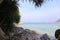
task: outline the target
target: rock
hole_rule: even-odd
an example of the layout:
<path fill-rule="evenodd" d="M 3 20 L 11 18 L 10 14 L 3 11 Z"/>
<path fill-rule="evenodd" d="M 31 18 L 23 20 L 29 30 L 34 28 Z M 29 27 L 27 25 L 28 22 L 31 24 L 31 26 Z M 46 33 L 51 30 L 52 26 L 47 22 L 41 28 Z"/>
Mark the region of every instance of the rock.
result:
<path fill-rule="evenodd" d="M 8 35 L 7 37 L 1 28 L 0 29 L 0 40 L 7 40 L 8 39 Z"/>
<path fill-rule="evenodd" d="M 21 33 L 25 30 L 21 27 L 15 27 L 12 32 L 17 33 L 15 34 L 20 33 Z"/>
<path fill-rule="evenodd" d="M 3 1 L 4 0 L 0 0 L 0 5 Z"/>
<path fill-rule="evenodd" d="M 60 19 L 57 20 L 55 21 L 60 23 Z"/>
<path fill-rule="evenodd" d="M 14 30 L 11 34 L 10 32 L 10 40 L 41 40 L 36 36 L 38 35 L 34 32 L 28 29 L 24 29 L 19 27 L 14 28 Z M 12 36 L 12 34 L 13 34 L 13 35 Z"/>
<path fill-rule="evenodd" d="M 40 35 L 38 34 L 34 31 L 28 29 L 24 29 L 21 27 L 16 27 L 11 31 L 13 32 L 8 33 L 11 35 L 8 36 L 3 32 L 1 28 L 0 29 L 0 40 L 56 40 L 54 39 L 50 39 L 48 35 L 46 34 Z"/>
<path fill-rule="evenodd" d="M 39 38 L 42 40 L 50 40 L 49 36 L 46 34 L 45 34 L 41 37 Z"/>

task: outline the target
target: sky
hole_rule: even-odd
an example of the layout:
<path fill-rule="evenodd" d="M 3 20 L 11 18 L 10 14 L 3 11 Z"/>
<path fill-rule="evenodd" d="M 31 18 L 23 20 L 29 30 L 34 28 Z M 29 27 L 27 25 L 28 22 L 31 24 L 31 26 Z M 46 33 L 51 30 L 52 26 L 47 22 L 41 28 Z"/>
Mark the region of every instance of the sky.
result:
<path fill-rule="evenodd" d="M 52 1 L 45 1 L 42 5 L 42 6 L 38 8 L 34 7 L 36 6 L 31 3 L 27 2 L 26 2 L 22 3 L 24 2 L 19 2 L 19 9 L 21 17 L 21 22 L 26 23 L 52 23 L 59 19 L 60 19 L 60 0 L 54 0 Z"/>

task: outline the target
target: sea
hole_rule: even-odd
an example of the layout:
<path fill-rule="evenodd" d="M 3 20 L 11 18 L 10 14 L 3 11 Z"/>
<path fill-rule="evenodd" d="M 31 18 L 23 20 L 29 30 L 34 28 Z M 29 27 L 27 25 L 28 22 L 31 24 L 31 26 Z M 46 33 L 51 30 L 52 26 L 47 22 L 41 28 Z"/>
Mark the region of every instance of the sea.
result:
<path fill-rule="evenodd" d="M 60 29 L 60 23 L 25 23 L 20 25 L 19 26 L 19 27 L 23 27 L 25 29 L 29 29 L 34 31 L 38 33 L 39 34 L 45 34 L 45 33 L 51 36 L 54 36 L 56 30 L 59 29 Z"/>

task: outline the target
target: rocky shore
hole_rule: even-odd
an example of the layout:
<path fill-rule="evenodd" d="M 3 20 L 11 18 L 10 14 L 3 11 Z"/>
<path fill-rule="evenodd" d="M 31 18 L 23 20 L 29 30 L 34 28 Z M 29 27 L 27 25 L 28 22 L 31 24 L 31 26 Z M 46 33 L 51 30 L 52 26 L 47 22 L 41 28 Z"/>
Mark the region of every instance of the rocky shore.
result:
<path fill-rule="evenodd" d="M 10 36 L 6 36 L 4 37 L 3 33 L 4 34 L 4 32 L 2 32 L 2 30 L 0 29 L 1 32 L 0 32 L 0 38 L 1 40 L 55 40 L 55 38 L 52 38 L 48 36 L 47 34 L 41 34 L 41 35 L 36 33 L 36 32 L 28 29 L 23 29 L 22 27 L 15 27 L 12 32 L 10 33 Z M 2 32 L 2 33 L 1 33 Z M 1 38 L 2 38 L 2 39 Z M 3 38 L 4 38 L 4 39 Z"/>

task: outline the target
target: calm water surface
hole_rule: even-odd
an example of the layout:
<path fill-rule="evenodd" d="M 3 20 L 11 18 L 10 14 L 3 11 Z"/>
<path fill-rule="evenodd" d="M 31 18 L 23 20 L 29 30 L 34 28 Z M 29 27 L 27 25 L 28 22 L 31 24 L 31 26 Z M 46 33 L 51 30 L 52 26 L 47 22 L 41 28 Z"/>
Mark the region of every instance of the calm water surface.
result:
<path fill-rule="evenodd" d="M 54 36 L 55 31 L 56 29 L 60 29 L 60 23 L 33 23 L 31 24 L 22 24 L 22 27 L 26 29 L 34 30 L 39 33 L 46 33 L 52 36 Z"/>

